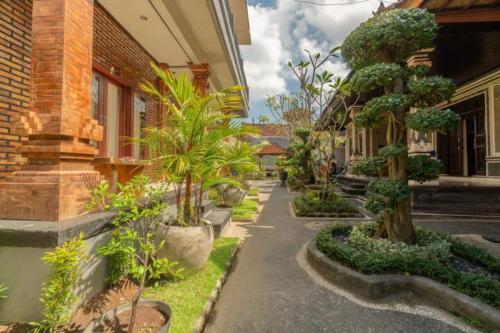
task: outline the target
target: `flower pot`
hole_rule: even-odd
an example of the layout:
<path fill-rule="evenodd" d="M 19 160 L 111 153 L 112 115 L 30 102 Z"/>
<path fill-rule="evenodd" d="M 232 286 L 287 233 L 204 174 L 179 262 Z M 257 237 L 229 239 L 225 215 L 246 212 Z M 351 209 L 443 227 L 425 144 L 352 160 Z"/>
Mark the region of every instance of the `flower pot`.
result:
<path fill-rule="evenodd" d="M 123 304 L 110 310 L 102 315 L 100 318 L 94 320 L 84 329 L 83 333 L 93 333 L 102 331 L 102 327 L 106 321 L 112 321 L 119 314 L 126 311 L 130 310 L 132 306 L 131 302 Z M 169 306 L 165 303 L 159 301 L 151 300 L 140 300 L 137 307 L 149 307 L 154 309 L 160 312 L 165 317 L 166 321 L 164 325 L 158 330 L 158 333 L 167 333 L 169 330 L 171 319 L 171 310 Z"/>
<path fill-rule="evenodd" d="M 180 226 L 160 225 L 157 232 L 158 241 L 164 240 L 166 245 L 158 251 L 157 256 L 161 258 L 165 257 L 172 261 L 178 262 L 180 266 L 189 272 L 194 272 L 203 268 L 207 263 L 212 247 L 214 239 L 214 233 L 212 224 L 208 221 L 202 220 L 203 224 L 199 226 L 188 226 L 184 227 Z"/>

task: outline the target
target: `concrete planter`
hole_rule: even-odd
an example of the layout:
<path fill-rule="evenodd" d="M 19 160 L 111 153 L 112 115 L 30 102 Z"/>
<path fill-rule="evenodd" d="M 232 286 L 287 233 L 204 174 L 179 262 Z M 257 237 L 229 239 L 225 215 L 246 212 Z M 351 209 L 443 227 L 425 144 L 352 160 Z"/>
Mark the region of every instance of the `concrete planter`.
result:
<path fill-rule="evenodd" d="M 131 309 L 132 304 L 130 303 L 123 304 L 105 313 L 99 318 L 91 322 L 85 329 L 82 333 L 90 333 L 99 332 L 103 330 L 101 328 L 106 322 L 111 321 L 119 314 L 123 312 L 127 311 Z M 159 301 L 149 300 L 140 300 L 138 307 L 146 307 L 155 309 L 163 314 L 167 322 L 158 331 L 158 333 L 167 333 L 169 330 L 171 319 L 171 310 L 169 306 L 165 303 Z"/>
<path fill-rule="evenodd" d="M 180 266 L 184 268 L 189 272 L 194 272 L 203 268 L 207 263 L 212 247 L 214 239 L 214 231 L 211 222 L 205 220 L 201 221 L 205 224 L 198 226 L 191 226 L 185 227 L 164 225 L 160 225 L 157 235 L 159 240 L 165 240 L 165 246 L 157 253 L 160 258 L 165 257 L 172 261 L 178 262 Z"/>
<path fill-rule="evenodd" d="M 224 190 L 223 198 L 222 198 L 225 205 L 232 206 L 240 204 L 244 197 L 246 192 L 243 189 L 239 188 L 230 188 L 225 191 Z"/>
<path fill-rule="evenodd" d="M 464 318 L 476 320 L 495 332 L 500 332 L 500 311 L 492 306 L 478 301 L 443 284 L 425 277 L 392 274 L 367 275 L 356 271 L 326 256 L 316 246 L 315 241 L 311 241 L 308 246 L 307 253 L 307 261 L 323 278 L 363 299 L 373 302 L 382 302 L 395 296 L 411 295 L 412 299 L 424 304 L 430 305 L 460 316 Z"/>

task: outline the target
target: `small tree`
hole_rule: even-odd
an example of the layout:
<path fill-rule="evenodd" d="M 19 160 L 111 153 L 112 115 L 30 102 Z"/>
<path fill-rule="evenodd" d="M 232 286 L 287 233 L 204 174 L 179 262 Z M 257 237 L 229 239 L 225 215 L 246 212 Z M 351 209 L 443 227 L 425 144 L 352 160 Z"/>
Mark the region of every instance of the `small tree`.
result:
<path fill-rule="evenodd" d="M 393 241 L 401 241 L 407 243 L 415 243 L 415 232 L 411 220 L 409 179 L 423 181 L 437 177 L 440 169 L 440 162 L 423 155 L 409 157 L 407 149 L 407 133 L 409 129 L 427 133 L 434 131 L 444 132 L 449 128 L 457 125 L 459 117 L 451 110 L 440 110 L 433 106 L 439 103 L 448 100 L 454 92 L 454 86 L 451 80 L 436 76 L 427 76 L 428 67 L 421 65 L 409 68 L 406 61 L 419 50 L 431 47 L 438 31 L 433 15 L 422 9 L 395 9 L 378 14 L 364 22 L 347 37 L 342 47 L 342 54 L 347 63 L 355 72 L 352 78 L 352 87 L 355 91 L 374 94 L 378 96 L 368 101 L 359 113 L 355 115 L 354 122 L 357 127 L 386 126 L 387 145 L 379 151 L 379 156 L 359 163 L 353 167 L 353 173 L 373 175 L 380 173 L 381 168 L 388 167 L 388 179 L 373 181 L 368 188 L 374 193 L 374 197 L 367 202 L 367 207 L 376 212 L 382 210 L 384 219 L 376 236 L 387 237 Z"/>
<path fill-rule="evenodd" d="M 222 175 L 223 171 L 235 161 L 226 159 L 224 151 L 229 141 L 240 139 L 248 135 L 255 135 L 257 131 L 234 120 L 235 116 L 231 111 L 241 108 L 241 97 L 237 95 L 243 88 L 237 86 L 217 92 L 201 93 L 186 75 L 175 76 L 152 64 L 152 68 L 160 79 L 168 89 L 168 94 L 162 94 L 155 84 L 149 83 L 140 86 L 143 90 L 158 98 L 168 109 L 169 116 L 162 128 L 152 127 L 146 129 L 143 138 L 135 140 L 147 147 L 149 154 L 149 161 L 161 175 L 173 185 L 176 197 L 177 217 L 176 223 L 180 225 L 199 225 L 201 220 L 201 211 L 203 195 L 208 188 L 216 184 L 231 181 Z M 194 195 L 194 208 L 191 202 Z"/>
<path fill-rule="evenodd" d="M 132 300 L 132 305 L 128 328 L 129 333 L 133 331 L 139 301 L 147 285 L 150 281 L 158 279 L 167 274 L 176 278 L 182 270 L 175 270 L 176 263 L 171 262 L 166 258 L 156 259 L 156 254 L 164 245 L 164 241 L 156 242 L 156 231 L 161 221 L 161 213 L 167 207 L 163 200 L 166 188 L 152 186 L 148 177 L 140 175 L 135 177 L 127 184 L 119 184 L 120 193 L 110 193 L 108 182 L 103 182 L 93 191 L 91 202 L 87 205 L 88 209 L 102 208 L 116 211 L 116 216 L 112 222 L 117 228 L 109 242 L 98 249 L 98 254 L 102 256 L 121 258 L 123 270 L 122 274 L 130 276 L 137 284 L 137 288 Z"/>
<path fill-rule="evenodd" d="M 289 137 L 293 140 L 297 140 L 296 132 L 309 131 L 308 143 L 316 153 L 316 159 L 312 153 L 309 162 L 314 174 L 321 179 L 322 183 L 327 184 L 331 173 L 332 163 L 335 158 L 335 151 L 343 142 L 343 128 L 347 121 L 347 111 L 349 107 L 349 99 L 355 95 L 348 93 L 346 81 L 334 76 L 335 75 L 324 68 L 331 60 L 338 57 L 337 53 L 340 48 L 336 47 L 327 54 L 323 56 L 319 53 L 314 54 L 306 49 L 307 59 L 294 63 L 289 60 L 288 65 L 299 83 L 300 91 L 296 94 L 289 96 L 276 96 L 268 97 L 267 104 L 273 116 L 278 122 L 287 124 L 289 129 Z M 328 107 L 334 98 L 339 102 L 338 107 L 333 110 Z"/>

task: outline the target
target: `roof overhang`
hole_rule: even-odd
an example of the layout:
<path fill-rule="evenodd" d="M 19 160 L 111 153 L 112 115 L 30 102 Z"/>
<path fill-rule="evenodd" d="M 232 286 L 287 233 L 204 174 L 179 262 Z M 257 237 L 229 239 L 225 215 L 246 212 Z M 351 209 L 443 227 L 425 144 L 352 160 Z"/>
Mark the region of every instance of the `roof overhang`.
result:
<path fill-rule="evenodd" d="M 125 6 L 123 0 L 97 0 L 157 62 L 167 64 L 174 72 L 191 74 L 188 64 L 192 63 L 196 64 L 207 63 L 210 67 L 210 85 L 213 89 L 218 90 L 237 85 L 246 87 L 246 80 L 239 51 L 238 43 L 236 39 L 233 14 L 227 0 L 188 0 L 141 0 L 127 1 Z M 242 90 L 243 108 L 235 112 L 240 116 L 246 117 L 248 109 L 248 90 Z M 243 17 L 244 13 L 238 8 L 239 17 Z M 235 4 L 241 7 L 241 1 L 234 0 Z"/>

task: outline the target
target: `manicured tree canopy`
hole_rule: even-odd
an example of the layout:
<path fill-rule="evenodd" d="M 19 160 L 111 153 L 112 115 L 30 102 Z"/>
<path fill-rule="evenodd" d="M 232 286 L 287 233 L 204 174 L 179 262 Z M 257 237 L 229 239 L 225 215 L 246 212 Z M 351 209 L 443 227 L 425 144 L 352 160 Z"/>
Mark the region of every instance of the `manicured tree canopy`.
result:
<path fill-rule="evenodd" d="M 346 39 L 341 49 L 344 59 L 355 72 L 351 81 L 352 89 L 358 92 L 371 93 L 377 96 L 368 101 L 354 119 L 355 127 L 366 127 L 387 126 L 387 145 L 379 151 L 379 156 L 359 162 L 352 167 L 351 173 L 371 176 L 380 175 L 382 168 L 388 167 L 389 179 L 373 181 L 369 186 L 372 196 L 365 206 L 376 213 L 383 211 L 384 222 L 377 235 L 387 237 L 392 240 L 415 243 L 415 234 L 411 221 L 408 179 L 422 182 L 437 177 L 442 167 L 440 162 L 426 155 L 408 156 L 407 145 L 407 130 L 411 129 L 422 132 L 445 131 L 449 128 L 457 125 L 459 118 L 453 111 L 437 109 L 433 106 L 449 99 L 455 91 L 453 81 L 437 76 L 427 76 L 429 68 L 424 65 L 408 67 L 407 60 L 419 50 L 432 47 L 437 33 L 437 27 L 433 15 L 422 9 L 394 9 L 376 15 L 360 25 Z M 410 113 L 411 107 L 416 111 Z"/>

